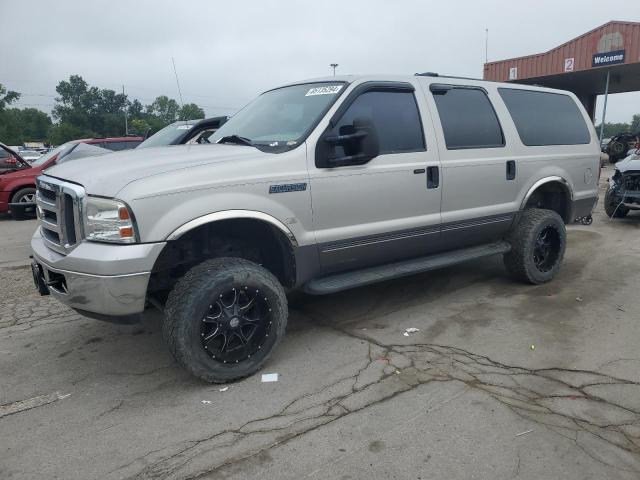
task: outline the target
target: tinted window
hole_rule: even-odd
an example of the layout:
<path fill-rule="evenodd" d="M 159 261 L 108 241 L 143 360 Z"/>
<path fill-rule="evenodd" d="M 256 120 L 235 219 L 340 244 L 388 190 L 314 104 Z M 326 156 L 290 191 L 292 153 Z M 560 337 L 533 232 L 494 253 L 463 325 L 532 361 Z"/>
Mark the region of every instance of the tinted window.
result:
<path fill-rule="evenodd" d="M 512 117 L 522 142 L 528 146 L 585 144 L 590 142 L 590 134 L 580 111 L 572 98 L 566 95 L 545 92 L 500 88 L 499 92 L 507 107 Z"/>
<path fill-rule="evenodd" d="M 379 140 L 381 154 L 388 153 L 424 150 L 425 145 L 419 113 L 413 93 L 408 91 L 369 91 L 358 96 L 346 111 L 334 130 L 335 134 L 339 134 L 340 127 L 353 124 L 354 118 L 365 117 L 371 120 L 376 129 Z M 339 146 L 336 153 L 341 154 Z"/>
<path fill-rule="evenodd" d="M 117 151 L 135 148 L 140 142 L 138 141 L 122 141 L 118 142 L 104 142 L 103 147 L 113 151 Z"/>
<path fill-rule="evenodd" d="M 99 144 L 97 144 L 97 145 L 103 148 L 110 149 L 108 150 L 116 151 L 121 150 L 120 145 L 124 142 L 103 142 Z"/>
<path fill-rule="evenodd" d="M 446 143 L 447 149 L 504 147 L 504 137 L 496 114 L 486 94 L 483 90 L 472 88 L 450 88 L 432 92 L 436 103 L 442 126 Z"/>

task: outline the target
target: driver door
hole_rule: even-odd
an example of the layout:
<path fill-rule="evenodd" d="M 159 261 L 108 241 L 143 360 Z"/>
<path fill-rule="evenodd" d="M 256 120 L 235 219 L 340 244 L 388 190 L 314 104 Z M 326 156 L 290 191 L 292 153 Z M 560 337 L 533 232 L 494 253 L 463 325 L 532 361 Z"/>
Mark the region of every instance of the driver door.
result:
<path fill-rule="evenodd" d="M 422 93 L 409 82 L 366 82 L 355 87 L 335 112 L 328 127 L 317 140 L 315 151 L 309 151 L 309 168 L 313 213 L 313 221 L 323 274 L 360 268 L 432 253 L 439 247 L 441 190 L 439 179 L 439 160 L 432 125 Z M 361 165 L 340 165 L 340 161 L 333 161 L 329 167 L 322 155 L 326 155 L 326 138 L 352 130 L 355 119 L 364 119 L 372 124 L 378 137 L 379 155 Z M 351 153 L 336 147 L 333 155 L 338 158 Z"/>

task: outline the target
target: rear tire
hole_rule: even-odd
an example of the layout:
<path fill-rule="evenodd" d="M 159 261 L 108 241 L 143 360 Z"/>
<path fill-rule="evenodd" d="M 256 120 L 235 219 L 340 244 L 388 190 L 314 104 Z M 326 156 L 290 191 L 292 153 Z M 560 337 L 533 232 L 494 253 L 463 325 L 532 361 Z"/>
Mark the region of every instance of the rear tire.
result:
<path fill-rule="evenodd" d="M 527 209 L 521 213 L 508 235 L 507 239 L 511 245 L 511 251 L 504 256 L 505 267 L 510 275 L 517 280 L 532 284 L 540 284 L 550 281 L 557 274 L 563 258 L 566 246 L 566 230 L 562 218 L 554 211 L 543 209 Z"/>
<path fill-rule="evenodd" d="M 629 213 L 629 209 L 621 205 L 620 200 L 616 198 L 615 193 L 612 189 L 607 189 L 605 196 L 604 202 L 604 206 L 607 216 L 611 218 L 621 218 L 625 217 Z M 614 189 L 618 189 L 615 186 Z"/>
<path fill-rule="evenodd" d="M 224 383 L 248 376 L 260 369 L 284 336 L 288 313 L 285 292 L 276 278 L 266 269 L 245 259 L 226 257 L 206 261 L 190 269 L 176 284 L 167 299 L 163 329 L 164 338 L 177 361 L 195 376 L 207 382 Z"/>

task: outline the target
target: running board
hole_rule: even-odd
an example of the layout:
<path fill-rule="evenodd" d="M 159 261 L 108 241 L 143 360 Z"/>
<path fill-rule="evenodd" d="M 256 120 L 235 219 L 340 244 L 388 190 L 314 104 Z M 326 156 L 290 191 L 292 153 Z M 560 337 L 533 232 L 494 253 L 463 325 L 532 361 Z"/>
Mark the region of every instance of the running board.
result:
<path fill-rule="evenodd" d="M 504 241 L 498 242 L 435 255 L 397 262 L 390 264 L 367 268 L 350 272 L 341 273 L 313 280 L 306 284 L 303 288 L 305 292 L 315 295 L 329 294 L 344 290 L 411 275 L 454 265 L 478 258 L 507 253 L 511 250 L 510 244 Z"/>

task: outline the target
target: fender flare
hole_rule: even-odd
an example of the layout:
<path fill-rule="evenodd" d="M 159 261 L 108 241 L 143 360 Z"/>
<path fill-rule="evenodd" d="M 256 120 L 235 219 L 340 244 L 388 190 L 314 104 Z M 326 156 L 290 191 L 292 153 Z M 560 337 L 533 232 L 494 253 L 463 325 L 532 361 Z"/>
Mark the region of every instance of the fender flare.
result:
<path fill-rule="evenodd" d="M 569 195 L 569 201 L 573 203 L 574 197 L 574 193 L 572 188 L 570 184 L 563 177 L 557 176 L 549 176 L 538 180 L 530 187 L 522 202 L 521 201 L 520 210 L 523 210 L 530 198 L 537 189 L 541 186 L 548 183 L 553 182 L 558 182 L 564 186 Z"/>
<path fill-rule="evenodd" d="M 268 214 L 262 212 L 250 210 L 225 210 L 204 215 L 196 218 L 182 225 L 167 236 L 166 241 L 176 240 L 186 233 L 193 229 L 206 224 L 224 220 L 239 219 L 253 219 L 262 221 L 270 224 L 275 227 L 287 237 L 293 247 L 298 247 L 298 243 L 294 235 L 286 225 L 276 218 Z"/>

